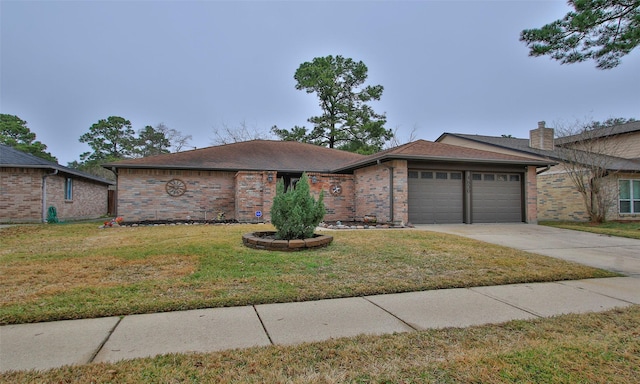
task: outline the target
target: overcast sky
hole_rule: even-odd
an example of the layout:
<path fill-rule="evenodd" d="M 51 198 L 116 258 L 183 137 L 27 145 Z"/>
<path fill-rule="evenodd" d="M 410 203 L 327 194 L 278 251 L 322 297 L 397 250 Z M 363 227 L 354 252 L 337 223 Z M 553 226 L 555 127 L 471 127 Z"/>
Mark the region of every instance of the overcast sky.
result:
<path fill-rule="evenodd" d="M 77 140 L 95 122 L 113 115 L 130 119 L 135 130 L 160 123 L 194 137 L 190 144 L 199 148 L 212 145 L 214 127 L 237 126 L 243 121 L 252 129 L 267 131 L 274 125 L 283 128 L 307 124 L 307 118 L 321 113 L 316 96 L 295 89 L 294 73 L 300 64 L 321 56 L 340 55 L 364 62 L 369 69 L 368 85 L 384 85 L 382 100 L 371 104 L 376 112 L 386 112 L 388 128 L 397 129 L 400 142 L 406 141 L 415 127 L 416 138 L 434 140 L 444 132 L 496 135 L 509 134 L 523 138 L 543 119 L 548 125 L 585 119 L 604 120 L 611 117 L 640 118 L 640 54 L 638 50 L 623 58 L 621 66 L 607 71 L 597 70 L 592 62 L 564 66 L 546 57 L 532 58 L 518 36 L 522 29 L 538 27 L 564 16 L 570 9 L 565 1 L 214 1 L 1 1 L 0 6 L 1 61 L 0 74 L 0 112 L 20 116 L 63 166 L 91 148 Z"/>

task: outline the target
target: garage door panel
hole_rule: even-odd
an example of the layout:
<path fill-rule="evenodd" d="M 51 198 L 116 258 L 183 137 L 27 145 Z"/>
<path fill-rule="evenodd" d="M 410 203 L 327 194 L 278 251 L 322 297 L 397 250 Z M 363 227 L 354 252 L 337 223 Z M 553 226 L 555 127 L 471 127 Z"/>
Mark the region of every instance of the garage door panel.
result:
<path fill-rule="evenodd" d="M 409 195 L 408 199 L 409 213 L 409 221 L 416 224 L 435 223 L 463 223 L 463 184 L 459 172 L 414 171 L 413 177 L 409 178 L 408 187 Z M 452 173 L 458 174 L 459 179 L 451 178 Z"/>
<path fill-rule="evenodd" d="M 472 203 L 472 222 L 477 223 L 506 222 L 522 222 L 522 207 L 523 201 L 522 196 L 521 175 L 512 174 L 474 173 L 472 179 L 472 194 L 471 199 Z"/>

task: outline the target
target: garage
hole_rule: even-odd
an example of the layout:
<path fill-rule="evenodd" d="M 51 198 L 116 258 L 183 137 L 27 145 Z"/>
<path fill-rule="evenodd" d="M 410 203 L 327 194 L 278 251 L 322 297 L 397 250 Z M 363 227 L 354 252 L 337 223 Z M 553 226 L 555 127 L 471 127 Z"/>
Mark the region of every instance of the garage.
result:
<path fill-rule="evenodd" d="M 482 172 L 445 171 L 435 170 L 408 170 L 408 199 L 409 221 L 415 224 L 493 223 L 523 222 L 523 205 L 522 174 L 514 173 Z M 465 179 L 470 187 L 465 189 Z"/>
<path fill-rule="evenodd" d="M 419 170 L 409 170 L 408 175 L 408 198 L 409 220 L 411 223 L 434 224 L 440 224 L 463 223 L 463 197 L 464 193 L 462 172 Z"/>
<path fill-rule="evenodd" d="M 472 173 L 471 192 L 471 215 L 473 223 L 497 223 L 522 222 L 522 210 L 523 206 L 521 174 L 493 173 Z"/>

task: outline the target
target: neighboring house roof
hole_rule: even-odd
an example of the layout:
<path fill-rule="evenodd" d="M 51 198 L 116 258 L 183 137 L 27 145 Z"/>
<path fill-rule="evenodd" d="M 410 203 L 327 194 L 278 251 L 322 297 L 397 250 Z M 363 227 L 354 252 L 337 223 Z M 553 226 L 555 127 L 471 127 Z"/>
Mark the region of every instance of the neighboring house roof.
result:
<path fill-rule="evenodd" d="M 640 132 L 640 121 L 636 121 L 610 127 L 604 127 L 588 131 L 588 133 L 585 133 L 561 137 L 555 139 L 555 143 L 558 145 L 563 145 L 569 143 L 573 143 L 585 140 L 590 140 L 604 137 L 636 132 Z"/>
<path fill-rule="evenodd" d="M 247 141 L 187 151 L 135 159 L 122 160 L 102 165 L 107 168 L 142 168 L 220 170 L 229 171 L 252 170 L 271 170 L 281 172 L 329 172 L 343 164 L 361 159 L 364 155 L 293 141 L 252 140 Z"/>
<path fill-rule="evenodd" d="M 338 169 L 338 171 L 357 168 L 382 161 L 397 159 L 448 162 L 459 162 L 516 164 L 521 165 L 534 165 L 543 166 L 553 164 L 554 162 L 542 159 L 538 160 L 514 155 L 504 154 L 459 146 L 422 140 L 418 140 L 368 156 L 366 158 L 349 163 Z"/>
<path fill-rule="evenodd" d="M 94 181 L 105 184 L 113 185 L 115 183 L 106 179 L 102 178 L 80 171 L 70 168 L 62 166 L 56 163 L 52 162 L 3 144 L 0 144 L 0 166 L 10 168 L 23 168 L 48 169 Z"/>
<path fill-rule="evenodd" d="M 472 134 L 451 133 L 445 132 L 439 136 L 436 140 L 437 143 L 446 136 L 449 136 L 461 138 L 475 142 L 492 145 L 498 147 L 518 151 L 524 154 L 532 154 L 555 160 L 561 160 L 554 151 L 538 149 L 530 147 L 530 140 L 526 139 L 509 137 L 504 137 L 488 136 Z"/>
<path fill-rule="evenodd" d="M 435 141 L 439 141 L 447 135 L 464 139 L 479 143 L 491 145 L 520 152 L 524 154 L 531 154 L 541 156 L 556 161 L 566 161 L 567 157 L 559 147 L 554 150 L 545 150 L 529 147 L 529 139 L 489 136 L 469 134 L 449 133 L 444 133 Z M 610 169 L 620 171 L 631 171 L 633 172 L 640 171 L 640 161 L 605 155 L 599 155 L 600 160 L 599 163 L 606 164 Z"/>

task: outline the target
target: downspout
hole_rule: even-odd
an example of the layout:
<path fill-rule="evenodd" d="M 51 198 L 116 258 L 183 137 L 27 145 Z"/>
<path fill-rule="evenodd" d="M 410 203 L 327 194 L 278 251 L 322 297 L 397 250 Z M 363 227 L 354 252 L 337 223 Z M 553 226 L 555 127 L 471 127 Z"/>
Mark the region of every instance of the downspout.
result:
<path fill-rule="evenodd" d="M 114 174 L 116 177 L 116 183 L 113 201 L 114 199 L 114 210 L 115 212 L 111 214 L 115 217 L 118 217 L 118 199 L 119 185 L 119 181 L 117 169 L 116 167 L 112 167 L 111 170 Z"/>
<path fill-rule="evenodd" d="M 55 169 L 54 169 L 53 173 L 47 174 L 45 173 L 42 177 L 42 223 L 46 222 L 47 214 L 47 194 L 46 181 L 47 177 L 57 175 L 59 170 Z"/>
<path fill-rule="evenodd" d="M 394 173 L 394 167 L 384 164 L 378 159 L 376 164 L 384 166 L 388 168 L 390 173 L 389 184 L 389 196 L 390 202 L 389 200 L 390 207 L 389 211 L 390 211 L 389 215 L 391 224 L 395 223 L 394 222 L 394 200 L 393 189 L 394 183 L 393 185 Z"/>

